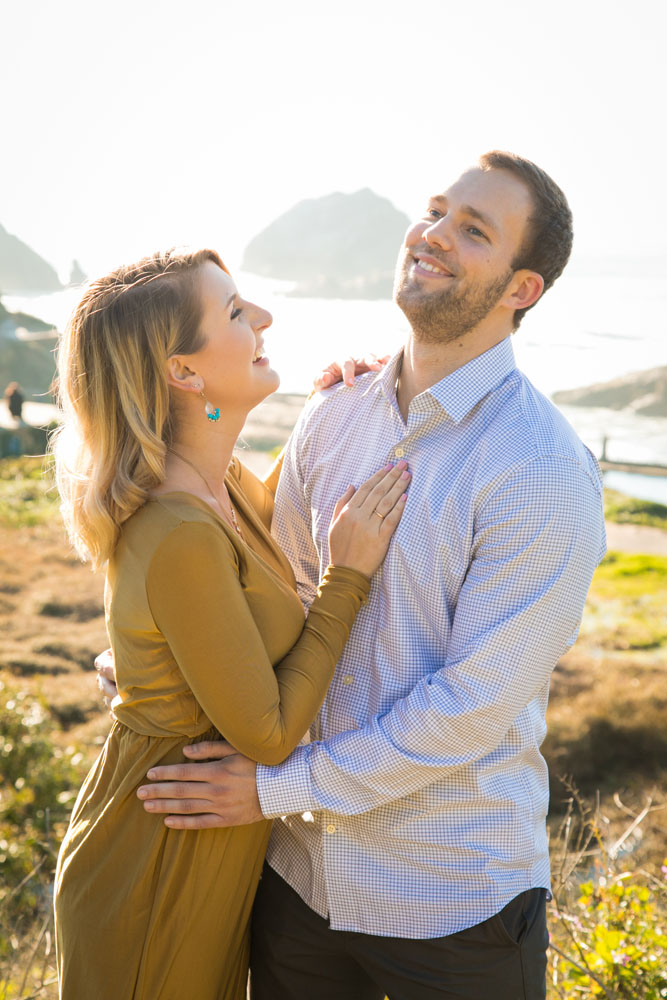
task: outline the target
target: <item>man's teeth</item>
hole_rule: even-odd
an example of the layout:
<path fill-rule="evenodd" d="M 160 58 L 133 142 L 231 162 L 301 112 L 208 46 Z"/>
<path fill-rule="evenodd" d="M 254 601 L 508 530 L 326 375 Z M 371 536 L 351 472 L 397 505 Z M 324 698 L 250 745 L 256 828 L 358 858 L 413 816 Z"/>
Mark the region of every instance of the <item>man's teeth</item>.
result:
<path fill-rule="evenodd" d="M 421 259 L 417 259 L 419 266 L 424 269 L 431 272 L 443 274 L 447 274 L 448 272 L 438 268 L 425 261 Z"/>

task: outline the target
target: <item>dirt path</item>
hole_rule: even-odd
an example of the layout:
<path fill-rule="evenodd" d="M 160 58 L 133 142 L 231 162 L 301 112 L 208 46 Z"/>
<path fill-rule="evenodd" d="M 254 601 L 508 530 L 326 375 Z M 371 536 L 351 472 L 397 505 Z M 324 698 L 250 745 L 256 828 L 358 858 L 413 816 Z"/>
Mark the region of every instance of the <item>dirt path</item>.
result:
<path fill-rule="evenodd" d="M 607 546 L 609 550 L 655 555 L 667 556 L 667 531 L 654 527 L 626 524 L 619 524 L 606 522 L 607 534 Z"/>

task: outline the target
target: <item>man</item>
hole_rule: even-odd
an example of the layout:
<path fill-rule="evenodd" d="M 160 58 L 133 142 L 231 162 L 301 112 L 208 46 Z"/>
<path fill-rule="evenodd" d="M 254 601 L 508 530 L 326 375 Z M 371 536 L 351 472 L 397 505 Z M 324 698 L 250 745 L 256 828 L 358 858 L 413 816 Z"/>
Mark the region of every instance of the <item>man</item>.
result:
<path fill-rule="evenodd" d="M 572 247 L 571 215 L 563 194 L 539 167 L 514 155 L 492 152 L 429 203 L 423 217 L 407 233 L 397 274 L 396 299 L 412 326 L 405 349 L 378 375 L 370 374 L 315 398 L 290 439 L 276 502 L 275 533 L 293 565 L 306 606 L 328 559 L 326 530 L 335 499 L 349 482 L 358 482 L 382 461 L 407 459 L 413 475 L 406 510 L 385 563 L 373 580 L 369 602 L 359 615 L 310 738 L 278 767 L 257 766 L 224 746 L 209 744 L 189 751 L 193 761 L 223 755 L 223 760 L 156 769 L 151 780 L 181 779 L 140 789 L 149 810 L 170 813 L 169 825 L 185 828 L 250 822 L 278 816 L 256 905 L 253 938 L 252 987 L 256 1000 L 300 997 L 417 1000 L 429 997 L 533 999 L 545 996 L 546 945 L 545 905 L 549 883 L 546 765 L 541 755 L 550 672 L 575 638 L 592 573 L 605 548 L 598 465 L 561 416 L 515 367 L 510 337 L 525 313 L 562 272 Z"/>

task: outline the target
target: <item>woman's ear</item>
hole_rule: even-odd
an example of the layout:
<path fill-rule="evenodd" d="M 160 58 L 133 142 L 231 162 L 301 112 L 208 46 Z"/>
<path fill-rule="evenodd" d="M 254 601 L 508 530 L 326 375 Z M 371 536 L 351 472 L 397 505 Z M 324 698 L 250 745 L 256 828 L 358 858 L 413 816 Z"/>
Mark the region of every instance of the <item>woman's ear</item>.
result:
<path fill-rule="evenodd" d="M 204 386 L 204 381 L 199 375 L 186 365 L 182 356 L 174 355 L 167 360 L 167 378 L 168 384 L 172 387 L 188 391 L 201 392 Z"/>

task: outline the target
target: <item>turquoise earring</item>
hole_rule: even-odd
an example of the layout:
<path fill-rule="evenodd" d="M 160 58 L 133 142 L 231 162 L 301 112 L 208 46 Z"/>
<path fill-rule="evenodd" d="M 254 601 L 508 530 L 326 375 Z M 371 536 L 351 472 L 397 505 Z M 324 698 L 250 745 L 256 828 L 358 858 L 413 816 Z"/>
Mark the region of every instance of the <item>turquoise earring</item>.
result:
<path fill-rule="evenodd" d="M 208 420 L 214 422 L 219 420 L 220 416 L 220 411 L 219 407 L 214 407 L 205 395 L 200 384 L 197 384 L 193 386 L 205 402 L 205 412 Z"/>
<path fill-rule="evenodd" d="M 206 398 L 202 391 L 200 394 L 205 400 L 205 410 L 207 417 L 209 421 L 215 421 L 219 420 L 220 416 L 220 410 L 218 406 L 214 408 L 212 404 Z"/>

